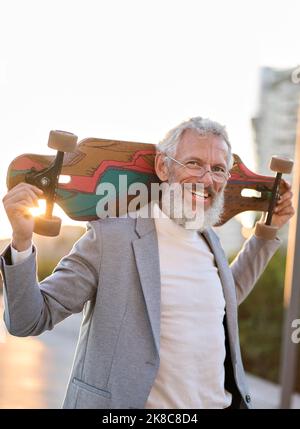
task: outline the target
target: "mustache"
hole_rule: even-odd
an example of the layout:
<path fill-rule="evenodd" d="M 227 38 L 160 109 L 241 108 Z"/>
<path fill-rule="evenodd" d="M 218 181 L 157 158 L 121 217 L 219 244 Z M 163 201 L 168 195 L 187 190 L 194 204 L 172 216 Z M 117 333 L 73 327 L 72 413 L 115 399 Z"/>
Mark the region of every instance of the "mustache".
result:
<path fill-rule="evenodd" d="M 203 188 L 204 192 L 206 192 L 212 196 L 213 198 L 217 196 L 218 194 L 222 193 L 222 189 L 220 192 L 216 192 L 212 186 L 211 185 L 207 185 L 209 186 Z M 191 188 L 190 190 L 194 192 L 195 191 L 197 190 L 197 185 L 199 186 L 200 183 L 188 183 L 188 184 Z M 181 185 L 184 189 L 184 185 L 186 185 L 187 184 L 185 183 Z"/>

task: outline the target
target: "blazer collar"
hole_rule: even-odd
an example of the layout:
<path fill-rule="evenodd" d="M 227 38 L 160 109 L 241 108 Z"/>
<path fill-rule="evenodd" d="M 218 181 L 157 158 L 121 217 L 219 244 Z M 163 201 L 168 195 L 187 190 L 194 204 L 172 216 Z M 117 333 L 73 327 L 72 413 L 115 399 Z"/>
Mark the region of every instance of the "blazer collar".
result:
<path fill-rule="evenodd" d="M 155 226 L 155 222 L 153 218 L 147 218 L 137 217 L 136 222 L 136 231 L 138 235 L 140 238 L 151 232 L 156 231 Z"/>
<path fill-rule="evenodd" d="M 160 268 L 158 244 L 154 219 L 150 218 L 140 218 L 138 217 L 136 221 L 136 231 L 139 237 L 133 241 L 133 248 L 135 256 L 137 268 L 139 275 L 147 311 L 155 346 L 159 356 L 160 340 L 160 330 L 161 308 L 160 304 L 161 300 L 161 287 Z"/>
<path fill-rule="evenodd" d="M 210 228 L 209 228 L 202 233 L 209 246 L 215 258 L 216 266 L 217 266 L 221 282 L 226 305 L 226 318 L 229 336 L 232 344 L 236 344 L 236 338 L 238 334 L 237 329 L 238 324 L 237 317 L 237 304 L 236 295 L 235 284 L 232 273 L 220 242 L 219 238 L 215 232 Z M 236 360 L 235 351 L 231 346 L 231 351 L 233 362 L 237 361 Z"/>

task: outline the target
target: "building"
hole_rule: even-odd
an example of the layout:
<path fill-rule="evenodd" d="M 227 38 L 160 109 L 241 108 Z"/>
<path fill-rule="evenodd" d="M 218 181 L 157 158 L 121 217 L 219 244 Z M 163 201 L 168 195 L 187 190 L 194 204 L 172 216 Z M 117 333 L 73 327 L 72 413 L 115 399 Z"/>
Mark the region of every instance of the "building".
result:
<path fill-rule="evenodd" d="M 270 172 L 269 165 L 272 155 L 279 155 L 294 159 L 295 153 L 295 149 L 297 122 L 300 96 L 300 79 L 296 78 L 296 74 L 297 68 L 280 70 L 268 67 L 261 68 L 259 106 L 257 114 L 252 120 L 254 135 L 257 168 L 260 173 L 268 175 L 275 174 Z M 287 238 L 287 228 L 282 231 L 282 238 Z M 291 183 L 293 177 L 289 175 L 284 177 Z"/>
<path fill-rule="evenodd" d="M 260 171 L 264 174 L 271 174 L 268 165 L 273 154 L 294 158 L 296 135 L 297 117 L 299 105 L 300 93 L 300 83 L 293 79 L 293 72 L 297 69 L 280 70 L 267 67 L 261 68 L 261 80 L 258 115 L 252 120 L 253 126 L 257 161 L 257 165 Z"/>

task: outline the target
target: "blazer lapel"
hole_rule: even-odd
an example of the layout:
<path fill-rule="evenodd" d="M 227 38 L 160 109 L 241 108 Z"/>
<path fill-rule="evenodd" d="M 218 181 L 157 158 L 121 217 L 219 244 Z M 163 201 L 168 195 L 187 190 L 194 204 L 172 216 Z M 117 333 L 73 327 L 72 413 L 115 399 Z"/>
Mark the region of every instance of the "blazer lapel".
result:
<path fill-rule="evenodd" d="M 145 301 L 151 327 L 157 352 L 159 353 L 160 339 L 160 316 L 161 285 L 158 244 L 154 220 L 150 218 L 142 218 L 138 217 L 136 224 L 136 231 L 140 238 L 133 241 L 133 246 L 136 262 Z"/>
<path fill-rule="evenodd" d="M 221 245 L 218 237 L 212 229 L 206 229 L 202 234 L 206 240 L 213 253 L 215 257 L 216 264 L 218 268 L 220 279 L 222 284 L 223 292 L 226 304 L 226 317 L 228 330 L 229 340 L 232 345 L 236 343 L 238 322 L 237 321 L 237 304 L 235 286 L 233 277 L 230 269 L 228 265 L 228 262 Z M 232 357 L 236 360 L 235 352 L 235 348 L 231 346 Z"/>

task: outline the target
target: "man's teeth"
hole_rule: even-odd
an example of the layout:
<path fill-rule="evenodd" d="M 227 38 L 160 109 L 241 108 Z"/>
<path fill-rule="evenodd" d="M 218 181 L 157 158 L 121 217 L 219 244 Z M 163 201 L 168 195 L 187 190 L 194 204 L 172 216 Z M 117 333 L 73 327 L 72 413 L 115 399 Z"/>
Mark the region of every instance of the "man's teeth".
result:
<path fill-rule="evenodd" d="M 204 198 L 208 198 L 209 196 L 209 195 L 206 191 L 205 193 L 198 191 L 199 192 L 193 191 L 192 192 L 192 193 L 200 197 Z"/>

